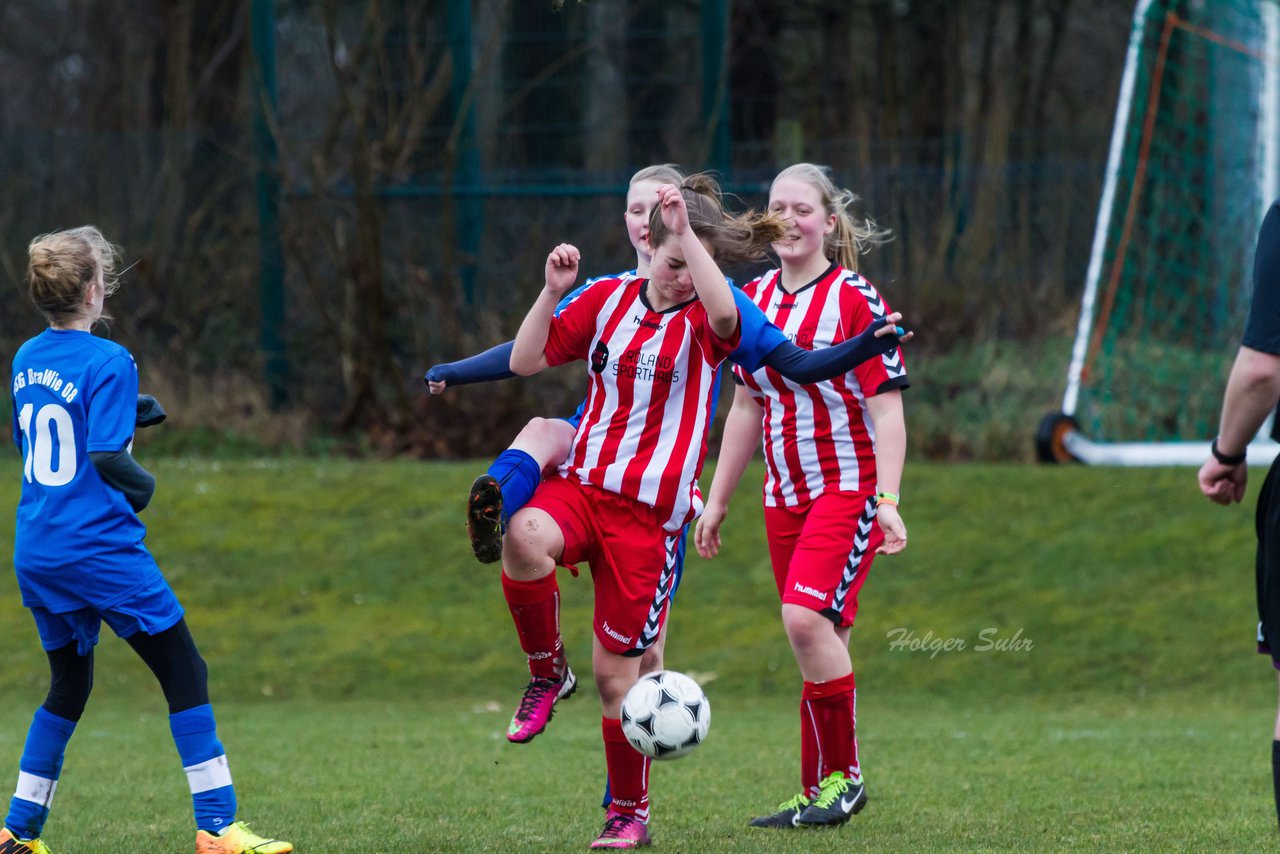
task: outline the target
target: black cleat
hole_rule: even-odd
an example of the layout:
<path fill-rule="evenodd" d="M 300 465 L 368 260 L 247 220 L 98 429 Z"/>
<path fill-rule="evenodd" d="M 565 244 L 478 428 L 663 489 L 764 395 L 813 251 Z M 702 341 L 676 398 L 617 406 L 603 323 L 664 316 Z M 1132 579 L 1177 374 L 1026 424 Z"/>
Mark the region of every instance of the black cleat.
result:
<path fill-rule="evenodd" d="M 811 800 L 802 792 L 778 806 L 778 811 L 770 815 L 758 817 L 751 820 L 748 826 L 762 828 L 792 828 L 797 826 L 797 820 L 802 811 L 811 804 Z"/>
<path fill-rule="evenodd" d="M 502 554 L 502 538 L 506 528 L 502 520 L 503 497 L 500 485 L 491 475 L 483 474 L 475 479 L 470 489 L 467 512 L 467 529 L 474 555 L 482 563 L 492 563 L 498 561 Z"/>
<path fill-rule="evenodd" d="M 841 772 L 834 772 L 822 781 L 819 795 L 801 812 L 796 821 L 797 827 L 816 826 L 833 826 L 845 823 L 866 805 L 868 798 L 862 783 L 852 781 Z"/>

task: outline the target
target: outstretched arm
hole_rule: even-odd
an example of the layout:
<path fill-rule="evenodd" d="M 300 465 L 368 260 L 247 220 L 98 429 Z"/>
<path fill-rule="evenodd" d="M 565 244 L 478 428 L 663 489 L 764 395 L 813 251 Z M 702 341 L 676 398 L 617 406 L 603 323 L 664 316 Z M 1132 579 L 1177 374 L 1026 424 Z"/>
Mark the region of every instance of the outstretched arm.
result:
<path fill-rule="evenodd" d="M 440 394 L 448 385 L 461 385 L 506 379 L 515 376 L 510 367 L 510 361 L 515 341 L 508 341 L 474 356 L 454 362 L 435 365 L 426 372 L 424 379 L 432 394 Z"/>
<path fill-rule="evenodd" d="M 780 344 L 765 356 L 763 363 L 773 368 L 784 377 L 799 384 L 810 384 L 842 375 L 863 362 L 891 351 L 901 344 L 911 340 L 914 332 L 904 332 L 897 324 L 902 316 L 896 312 L 872 322 L 868 328 L 858 335 L 832 347 L 814 351 L 802 349 L 788 340 Z"/>

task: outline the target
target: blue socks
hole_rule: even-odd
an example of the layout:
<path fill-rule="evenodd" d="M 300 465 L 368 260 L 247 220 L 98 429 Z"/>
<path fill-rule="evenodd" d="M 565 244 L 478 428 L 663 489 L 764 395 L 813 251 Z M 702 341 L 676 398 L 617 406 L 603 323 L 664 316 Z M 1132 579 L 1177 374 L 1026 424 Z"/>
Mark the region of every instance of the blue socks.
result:
<path fill-rule="evenodd" d="M 170 715 L 170 728 L 191 788 L 197 827 L 218 834 L 234 821 L 236 810 L 235 794 L 224 750 L 216 735 L 216 726 L 211 706 L 207 704 Z M 35 711 L 21 759 L 17 786 L 4 825 L 22 839 L 39 838 L 46 821 L 60 774 L 67 745 L 76 727 L 76 722 L 54 715 L 41 707 Z"/>
<path fill-rule="evenodd" d="M 224 750 L 216 735 L 216 726 L 211 706 L 205 704 L 170 715 L 170 728 L 190 786 L 197 828 L 217 834 L 226 829 L 235 820 L 236 800 L 231 777 Z"/>
<path fill-rule="evenodd" d="M 76 727 L 76 722 L 54 715 L 40 706 L 36 711 L 29 730 L 20 764 L 20 771 L 16 791 L 11 801 L 5 825 L 22 839 L 33 839 L 39 837 L 47 818 L 63 762 L 66 747 Z"/>
<path fill-rule="evenodd" d="M 521 450 L 508 448 L 489 466 L 487 473 L 498 482 L 502 490 L 504 523 L 530 500 L 542 478 L 541 466 L 531 455 Z"/>

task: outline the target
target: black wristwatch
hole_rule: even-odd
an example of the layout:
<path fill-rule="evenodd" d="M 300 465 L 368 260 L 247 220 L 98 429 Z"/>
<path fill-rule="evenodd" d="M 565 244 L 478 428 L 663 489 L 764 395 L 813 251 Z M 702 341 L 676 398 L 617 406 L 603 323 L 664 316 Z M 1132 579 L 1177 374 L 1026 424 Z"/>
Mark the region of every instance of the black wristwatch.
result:
<path fill-rule="evenodd" d="M 1245 462 L 1247 455 L 1247 449 L 1237 455 L 1229 456 L 1221 452 L 1218 446 L 1216 436 L 1211 445 L 1211 453 L 1216 460 L 1221 464 L 1227 466 L 1236 466 Z"/>

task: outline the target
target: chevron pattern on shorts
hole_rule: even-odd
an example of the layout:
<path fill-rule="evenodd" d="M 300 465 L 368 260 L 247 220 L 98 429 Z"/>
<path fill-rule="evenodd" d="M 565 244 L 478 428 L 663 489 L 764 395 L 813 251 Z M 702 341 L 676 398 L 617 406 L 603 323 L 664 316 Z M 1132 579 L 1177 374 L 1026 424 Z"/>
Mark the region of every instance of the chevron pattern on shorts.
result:
<path fill-rule="evenodd" d="M 635 648 L 642 650 L 648 649 L 656 640 L 660 630 L 661 617 L 666 606 L 670 593 L 671 586 L 674 579 L 677 550 L 680 534 L 668 534 L 665 544 L 666 553 L 663 571 L 643 630 Z"/>
<path fill-rule="evenodd" d="M 852 549 L 846 562 L 846 566 L 839 585 L 834 592 L 832 606 L 837 613 L 842 613 L 850 589 L 869 547 L 870 535 L 876 514 L 876 503 L 874 497 L 869 497 L 858 520 Z"/>

